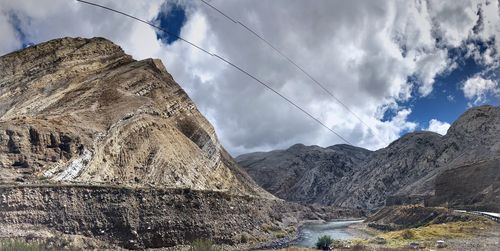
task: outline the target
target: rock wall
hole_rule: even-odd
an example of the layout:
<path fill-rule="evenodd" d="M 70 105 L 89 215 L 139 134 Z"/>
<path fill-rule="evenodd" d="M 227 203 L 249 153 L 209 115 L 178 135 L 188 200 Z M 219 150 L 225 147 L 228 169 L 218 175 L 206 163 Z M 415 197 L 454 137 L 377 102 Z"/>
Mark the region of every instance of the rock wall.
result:
<path fill-rule="evenodd" d="M 236 245 L 243 242 L 249 244 L 276 238 L 275 233 L 294 230 L 300 221 L 306 219 L 332 219 L 342 217 L 360 215 L 350 210 L 304 206 L 279 200 L 270 200 L 247 196 L 236 196 L 222 192 L 198 191 L 187 189 L 127 188 L 121 187 L 70 185 L 51 186 L 47 185 L 29 185 L 25 186 L 0 186 L 0 225 L 4 230 L 12 226 L 19 230 L 21 225 L 28 230 L 36 229 L 36 234 L 44 230 L 67 235 L 82 236 L 125 248 L 136 249 L 166 247 L 190 243 L 197 239 L 208 239 L 220 244 Z M 9 238 L 23 237 L 23 230 L 8 234 Z"/>

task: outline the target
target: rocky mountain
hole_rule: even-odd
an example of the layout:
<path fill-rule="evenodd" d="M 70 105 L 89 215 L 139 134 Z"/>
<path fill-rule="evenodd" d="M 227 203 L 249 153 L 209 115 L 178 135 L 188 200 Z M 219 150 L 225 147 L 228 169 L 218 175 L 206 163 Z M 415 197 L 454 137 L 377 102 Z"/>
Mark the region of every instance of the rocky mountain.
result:
<path fill-rule="evenodd" d="M 382 207 L 388 198 L 393 197 L 408 198 L 422 198 L 434 194 L 435 189 L 434 182 L 437 176 L 445 170 L 462 165 L 490 159 L 500 156 L 500 107 L 488 106 L 470 108 L 456 121 L 451 126 L 445 136 L 430 132 L 415 132 L 407 134 L 385 148 L 370 152 L 364 149 L 351 147 L 351 153 L 339 153 L 330 149 L 346 147 L 341 145 L 325 148 L 315 146 L 309 147 L 297 145 L 283 151 L 275 151 L 267 153 L 253 153 L 240 156 L 236 159 L 257 182 L 270 192 L 284 199 L 302 202 L 318 202 L 323 204 L 350 207 L 355 207 L 373 210 Z M 290 179 L 291 174 L 298 174 L 294 181 Z M 271 180 L 279 184 L 269 185 Z M 310 182 L 301 182 L 302 178 Z"/>
<path fill-rule="evenodd" d="M 371 151 L 361 148 L 345 145 L 337 145 L 325 148 L 317 146 L 306 146 L 302 144 L 296 144 L 288 149 L 265 152 L 246 154 L 239 156 L 237 160 L 258 183 L 265 189 L 275 195 L 286 200 L 313 203 L 328 204 L 331 199 L 331 195 L 335 193 L 333 184 L 339 183 L 343 179 L 354 173 L 358 172 L 363 163 L 372 155 Z"/>
<path fill-rule="evenodd" d="M 241 170 L 220 144 L 213 128 L 197 109 L 195 105 L 167 71 L 159 59 L 150 59 L 137 61 L 126 55 L 120 47 L 105 39 L 62 38 L 37 45 L 0 57 L 0 143 L 0 183 L 67 183 L 113 185 L 124 185 L 134 187 L 168 187 L 228 191 L 232 193 L 268 197 L 273 197 L 257 186 L 247 174 Z"/>
<path fill-rule="evenodd" d="M 0 239 L 18 238 L 44 243 L 52 250 L 69 249 L 81 250 L 111 248 L 143 249 L 188 244 L 197 239 L 208 239 L 229 245 L 250 244 L 276 238 L 276 233 L 292 234 L 302 219 L 328 219 L 351 213 L 346 210 L 320 210 L 279 200 L 258 186 L 221 146 L 212 127 L 158 59 L 134 60 L 118 46 L 103 38 L 62 38 L 40 44 L 0 57 Z"/>

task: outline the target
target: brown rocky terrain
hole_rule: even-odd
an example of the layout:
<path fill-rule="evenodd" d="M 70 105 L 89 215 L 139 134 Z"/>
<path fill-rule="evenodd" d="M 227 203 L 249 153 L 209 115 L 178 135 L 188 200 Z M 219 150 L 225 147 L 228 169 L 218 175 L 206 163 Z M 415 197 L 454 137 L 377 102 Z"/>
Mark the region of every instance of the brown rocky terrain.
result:
<path fill-rule="evenodd" d="M 398 230 L 410 228 L 415 228 L 431 224 L 438 224 L 457 221 L 469 221 L 473 218 L 479 217 L 455 212 L 450 209 L 439 207 L 425 207 L 421 205 L 403 205 L 401 206 L 391 206 L 385 207 L 367 218 L 365 222 L 369 223 L 368 226 L 381 230 Z"/>
<path fill-rule="evenodd" d="M 48 42 L 0 57 L 0 157 L 1 179 L 2 183 L 17 182 L 67 182 L 111 184 L 124 184 L 132 186 L 181 187 L 197 189 L 226 190 L 235 193 L 268 196 L 245 173 L 240 171 L 232 159 L 225 151 L 218 141 L 213 128 L 199 112 L 186 94 L 174 80 L 159 60 L 150 59 L 135 61 L 118 46 L 104 39 L 64 38 Z"/>
<path fill-rule="evenodd" d="M 20 238 L 26 240 L 38 240 L 56 248 L 131 248 L 135 249 L 165 247 L 187 244 L 196 239 L 210 239 L 219 244 L 248 245 L 293 234 L 300 221 L 307 219 L 328 219 L 352 215 L 351 210 L 301 205 L 282 201 L 259 187 L 238 165 L 220 144 L 213 128 L 167 71 L 161 62 L 155 59 L 135 61 L 118 46 L 103 38 L 62 38 L 40 44 L 0 57 L 0 166 L 0 239 Z"/>
<path fill-rule="evenodd" d="M 297 145 L 285 150 L 274 151 L 266 153 L 251 153 L 240 156 L 236 159 L 258 183 L 272 193 L 283 199 L 305 202 L 313 201 L 328 205 L 355 207 L 371 210 L 375 210 L 385 205 L 388 198 L 392 201 L 423 202 L 423 198 L 433 195 L 435 190 L 435 179 L 441 172 L 469 163 L 474 163 L 500 157 L 500 106 L 481 106 L 471 108 L 452 124 L 446 135 L 442 136 L 432 132 L 417 132 L 409 133 L 384 148 L 371 152 L 364 149 L 351 147 L 347 148 L 342 145 L 325 148 L 314 146 Z M 295 174 L 300 174 L 301 178 L 293 178 Z M 293 189 L 285 189 L 291 184 Z M 498 171 L 498 165 L 494 169 Z"/>
<path fill-rule="evenodd" d="M 278 200 L 269 200 L 251 196 L 239 196 L 217 191 L 205 191 L 185 189 L 133 188 L 105 186 L 73 185 L 37 185 L 7 186 L 0 186 L 0 239 L 16 237 L 33 240 L 45 240 L 51 237 L 56 241 L 65 240 L 66 248 L 73 247 L 86 249 L 91 248 L 114 248 L 119 247 L 133 249 L 167 247 L 190 243 L 198 238 L 231 245 L 246 245 L 275 238 L 277 234 L 293 233 L 301 219 L 329 219 L 353 215 L 351 211 L 338 209 L 320 210 Z"/>

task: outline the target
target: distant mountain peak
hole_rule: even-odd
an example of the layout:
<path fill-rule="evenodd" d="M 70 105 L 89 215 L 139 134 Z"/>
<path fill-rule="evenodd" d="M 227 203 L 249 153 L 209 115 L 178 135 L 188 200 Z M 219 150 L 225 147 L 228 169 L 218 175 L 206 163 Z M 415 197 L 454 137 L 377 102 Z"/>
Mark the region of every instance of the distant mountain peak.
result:
<path fill-rule="evenodd" d="M 481 106 L 469 109 L 452 124 L 447 134 L 443 136 L 434 132 L 420 131 L 407 133 L 386 147 L 373 152 L 349 145 L 336 145 L 325 148 L 317 147 L 309 147 L 299 144 L 292 146 L 292 154 L 282 151 L 272 151 L 267 153 L 249 154 L 237 160 L 260 185 L 277 196 L 288 200 L 304 202 L 315 202 L 330 205 L 376 209 L 384 205 L 386 199 L 393 195 L 404 197 L 414 194 L 432 194 L 434 190 L 434 179 L 442 172 L 451 168 L 500 156 L 500 106 Z"/>

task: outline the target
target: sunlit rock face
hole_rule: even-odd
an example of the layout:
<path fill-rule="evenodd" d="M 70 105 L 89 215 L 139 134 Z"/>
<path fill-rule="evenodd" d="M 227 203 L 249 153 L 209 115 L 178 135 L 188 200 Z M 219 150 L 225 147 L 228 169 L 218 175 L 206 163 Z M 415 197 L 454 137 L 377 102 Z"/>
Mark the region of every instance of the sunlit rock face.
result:
<path fill-rule="evenodd" d="M 32 183 L 80 183 L 124 185 L 138 187 L 183 187 L 195 189 L 220 190 L 243 194 L 272 197 L 256 185 L 237 165 L 220 144 L 212 126 L 200 113 L 192 101 L 166 70 L 160 60 L 152 59 L 135 61 L 118 46 L 103 38 L 63 38 L 50 41 L 0 57 L 0 182 L 7 183 L 17 182 Z"/>

